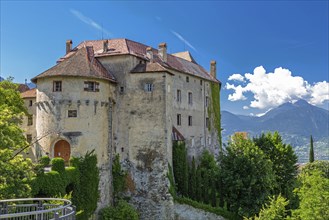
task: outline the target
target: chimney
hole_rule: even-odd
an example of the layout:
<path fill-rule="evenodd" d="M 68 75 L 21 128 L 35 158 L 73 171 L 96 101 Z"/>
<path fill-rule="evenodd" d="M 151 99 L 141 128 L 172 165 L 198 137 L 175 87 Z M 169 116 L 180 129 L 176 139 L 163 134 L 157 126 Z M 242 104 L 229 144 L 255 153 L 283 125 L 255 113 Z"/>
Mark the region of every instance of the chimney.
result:
<path fill-rule="evenodd" d="M 151 61 L 149 62 L 153 62 L 153 52 L 151 47 L 147 47 L 146 50 L 146 52 L 147 58 Z"/>
<path fill-rule="evenodd" d="M 103 43 L 103 53 L 106 53 L 108 49 L 108 40 L 104 40 Z"/>
<path fill-rule="evenodd" d="M 72 49 L 72 40 L 67 40 L 66 43 L 66 54 L 68 54 Z"/>
<path fill-rule="evenodd" d="M 210 75 L 216 79 L 216 61 L 212 60 L 210 63 Z"/>
<path fill-rule="evenodd" d="M 166 43 L 160 43 L 159 45 L 158 54 L 161 58 L 163 62 L 167 62 L 167 47 Z"/>

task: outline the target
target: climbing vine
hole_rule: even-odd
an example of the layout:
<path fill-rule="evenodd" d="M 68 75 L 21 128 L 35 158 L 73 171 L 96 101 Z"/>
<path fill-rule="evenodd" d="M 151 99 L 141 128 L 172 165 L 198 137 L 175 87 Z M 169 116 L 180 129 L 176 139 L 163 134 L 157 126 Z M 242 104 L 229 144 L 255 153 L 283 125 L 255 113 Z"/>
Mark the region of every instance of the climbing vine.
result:
<path fill-rule="evenodd" d="M 221 127 L 221 123 L 220 104 L 220 84 L 218 83 L 212 82 L 210 83 L 211 91 L 211 103 L 209 108 L 208 109 L 208 113 L 209 117 L 213 118 L 214 126 L 214 127 L 217 131 L 217 135 L 220 148 L 221 150 L 222 148 Z"/>

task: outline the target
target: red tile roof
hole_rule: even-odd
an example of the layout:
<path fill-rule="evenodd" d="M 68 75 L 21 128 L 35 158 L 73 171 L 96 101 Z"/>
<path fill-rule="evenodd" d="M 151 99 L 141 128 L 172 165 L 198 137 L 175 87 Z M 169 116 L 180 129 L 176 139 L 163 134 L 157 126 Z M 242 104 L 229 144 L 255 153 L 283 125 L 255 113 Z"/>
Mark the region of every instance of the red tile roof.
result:
<path fill-rule="evenodd" d="M 21 97 L 24 98 L 35 98 L 36 96 L 36 88 L 32 88 L 34 89 L 31 89 L 21 93 Z"/>
<path fill-rule="evenodd" d="M 49 69 L 35 77 L 31 81 L 36 83 L 37 79 L 51 76 L 74 76 L 76 77 L 81 76 L 108 80 L 114 82 L 116 81 L 112 73 L 105 69 L 105 68 L 94 56 L 94 51 L 92 47 L 86 46 L 87 47 L 82 47 L 72 52 L 71 51 L 69 56 L 61 62 Z"/>
<path fill-rule="evenodd" d="M 99 40 L 85 41 L 81 43 L 77 46 L 69 53 L 64 56 L 57 61 L 61 62 L 70 57 L 74 55 L 77 50 L 84 47 L 91 46 L 94 48 L 95 53 L 95 57 L 111 56 L 118 55 L 128 54 L 136 56 L 146 60 L 148 60 L 146 53 L 146 48 L 150 46 L 126 39 L 110 39 L 108 40 Z M 158 55 L 158 50 L 153 48 L 152 49 L 154 58 L 154 62 L 158 63 L 164 68 L 168 70 L 174 70 L 178 71 L 212 81 L 221 83 L 209 74 L 203 67 L 197 64 L 194 60 L 191 62 L 187 60 L 176 55 L 167 54 L 167 62 L 163 62 Z M 104 41 L 107 41 L 108 47 L 106 52 L 103 51 Z M 152 68 L 157 66 L 153 65 Z M 133 68 L 136 69 L 137 67 Z M 136 70 L 133 71 L 136 72 Z"/>
<path fill-rule="evenodd" d="M 23 84 L 18 84 L 18 91 L 21 93 L 26 91 L 30 89 L 27 85 Z"/>

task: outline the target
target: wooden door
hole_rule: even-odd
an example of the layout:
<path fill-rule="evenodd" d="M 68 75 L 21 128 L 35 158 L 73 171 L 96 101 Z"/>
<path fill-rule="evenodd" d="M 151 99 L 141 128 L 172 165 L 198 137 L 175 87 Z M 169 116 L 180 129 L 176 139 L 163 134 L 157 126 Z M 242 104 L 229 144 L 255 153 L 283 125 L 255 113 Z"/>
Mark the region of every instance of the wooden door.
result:
<path fill-rule="evenodd" d="M 70 158 L 70 145 L 67 141 L 63 140 L 59 140 L 61 141 L 56 142 L 54 149 L 54 157 L 60 157 L 64 159 L 66 163 L 67 162 L 68 162 Z"/>

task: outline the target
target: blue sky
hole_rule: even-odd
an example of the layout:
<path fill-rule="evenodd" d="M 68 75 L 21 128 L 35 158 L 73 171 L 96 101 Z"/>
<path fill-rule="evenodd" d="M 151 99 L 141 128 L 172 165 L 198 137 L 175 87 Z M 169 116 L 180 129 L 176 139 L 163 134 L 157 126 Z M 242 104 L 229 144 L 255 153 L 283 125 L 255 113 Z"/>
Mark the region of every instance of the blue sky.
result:
<path fill-rule="evenodd" d="M 24 82 L 54 65 L 57 59 L 65 53 L 65 40 L 73 39 L 73 46 L 85 40 L 108 38 L 127 38 L 157 48 L 159 43 L 166 42 L 168 46 L 168 52 L 172 53 L 189 50 L 199 64 L 209 70 L 210 60 L 217 60 L 217 77 L 222 83 L 221 102 L 222 110 L 228 110 L 234 113 L 257 115 L 288 101 L 292 101 L 302 98 L 317 106 L 329 109 L 328 30 L 328 1 L 163 1 L 159 2 L 147 1 L 57 1 L 53 2 L 29 1 L 1 1 L 1 54 L 0 73 L 2 77 L 14 76 L 16 82 Z"/>

